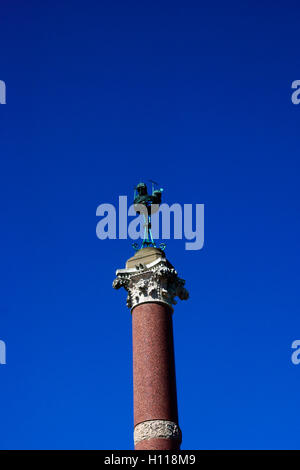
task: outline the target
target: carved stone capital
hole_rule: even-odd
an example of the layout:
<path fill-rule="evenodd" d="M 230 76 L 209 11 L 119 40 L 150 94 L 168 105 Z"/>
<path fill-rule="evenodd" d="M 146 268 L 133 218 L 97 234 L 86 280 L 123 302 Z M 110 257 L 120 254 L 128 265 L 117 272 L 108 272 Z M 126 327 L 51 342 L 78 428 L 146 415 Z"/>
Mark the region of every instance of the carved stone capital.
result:
<path fill-rule="evenodd" d="M 138 424 L 134 430 L 134 443 L 136 444 L 143 440 L 157 438 L 169 439 L 173 439 L 181 442 L 181 432 L 179 426 L 175 423 L 171 421 L 165 420 L 149 420 Z"/>
<path fill-rule="evenodd" d="M 176 304 L 175 296 L 184 301 L 189 298 L 189 294 L 185 287 L 185 281 L 179 277 L 173 266 L 166 260 L 164 255 L 147 264 L 140 263 L 133 267 L 117 270 L 116 274 L 116 278 L 113 282 L 113 287 L 117 289 L 124 287 L 128 293 L 127 300 L 127 305 L 131 310 L 139 304 L 150 302 L 155 302 L 167 304 L 173 310 L 172 306 Z"/>

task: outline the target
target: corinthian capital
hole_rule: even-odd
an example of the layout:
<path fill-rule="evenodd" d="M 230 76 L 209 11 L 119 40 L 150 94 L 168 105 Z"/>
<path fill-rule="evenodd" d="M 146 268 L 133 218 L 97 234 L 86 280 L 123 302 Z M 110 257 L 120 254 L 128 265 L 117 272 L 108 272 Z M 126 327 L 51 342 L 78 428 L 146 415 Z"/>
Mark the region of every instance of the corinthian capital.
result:
<path fill-rule="evenodd" d="M 128 294 L 127 299 L 127 305 L 131 310 L 136 306 L 143 303 L 152 302 L 162 303 L 166 304 L 173 309 L 172 305 L 176 304 L 176 297 L 182 300 L 188 299 L 189 295 L 185 287 L 185 281 L 178 277 L 177 271 L 174 268 L 166 259 L 164 252 L 156 248 L 143 248 L 137 252 L 135 256 L 128 261 L 125 269 L 119 269 L 116 273 L 116 278 L 113 282 L 113 287 L 117 289 L 124 287 Z"/>

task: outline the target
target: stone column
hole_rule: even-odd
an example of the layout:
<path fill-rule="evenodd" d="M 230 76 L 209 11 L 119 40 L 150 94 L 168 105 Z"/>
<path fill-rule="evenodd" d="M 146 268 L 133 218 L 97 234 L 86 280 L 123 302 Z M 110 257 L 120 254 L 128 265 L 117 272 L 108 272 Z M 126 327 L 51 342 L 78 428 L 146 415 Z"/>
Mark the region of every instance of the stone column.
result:
<path fill-rule="evenodd" d="M 136 450 L 146 450 L 155 449 L 159 450 L 180 449 L 181 433 L 178 423 L 177 401 L 173 338 L 172 315 L 176 295 L 181 299 L 188 299 L 188 292 L 184 287 L 185 281 L 179 278 L 174 268 L 166 259 L 164 252 L 158 249 L 148 247 L 138 251 L 135 256 L 127 261 L 126 268 L 117 271 L 117 277 L 113 284 L 114 288 L 124 287 L 128 293 L 127 304 L 132 313 L 134 401 L 134 441 Z"/>

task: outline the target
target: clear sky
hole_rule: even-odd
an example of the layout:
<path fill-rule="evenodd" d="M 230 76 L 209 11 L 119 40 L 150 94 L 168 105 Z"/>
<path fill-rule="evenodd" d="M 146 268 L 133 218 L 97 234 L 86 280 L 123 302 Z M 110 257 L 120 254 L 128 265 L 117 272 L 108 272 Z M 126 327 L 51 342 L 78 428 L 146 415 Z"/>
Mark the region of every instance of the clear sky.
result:
<path fill-rule="evenodd" d="M 121 268 L 133 253 L 130 240 L 99 240 L 96 236 L 96 207 L 102 203 L 117 204 L 119 194 L 133 198 L 133 186 L 141 180 L 156 179 L 164 189 L 166 203 L 205 203 L 205 245 L 200 251 L 186 251 L 184 241 L 170 240 L 165 251 L 190 290 L 190 301 L 177 303 L 174 318 L 174 330 L 180 423 L 183 433 L 183 449 L 300 448 L 299 421 L 300 366 L 291 364 L 291 343 L 300 338 L 299 305 L 299 175 L 300 107 L 291 103 L 291 83 L 300 78 L 299 40 L 300 2 L 98 1 L 1 1 L 0 28 L 1 52 L 0 77 L 7 85 L 7 105 L 0 105 L 1 207 L 1 299 L 0 337 L 7 345 L 7 365 L 0 365 L 0 447 L 30 449 L 132 449 L 132 378 L 131 317 L 125 303 L 125 292 L 111 289 L 116 269 Z"/>

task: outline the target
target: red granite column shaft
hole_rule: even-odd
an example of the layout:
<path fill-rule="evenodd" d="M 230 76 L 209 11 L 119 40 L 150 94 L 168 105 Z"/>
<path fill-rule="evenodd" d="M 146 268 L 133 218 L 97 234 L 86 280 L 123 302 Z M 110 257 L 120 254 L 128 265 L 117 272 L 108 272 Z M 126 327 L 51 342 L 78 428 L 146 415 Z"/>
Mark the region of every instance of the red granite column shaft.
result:
<path fill-rule="evenodd" d="M 177 400 L 175 370 L 173 338 L 172 315 L 171 309 L 167 305 L 156 303 L 144 303 L 135 307 L 132 312 L 133 352 L 134 403 L 134 426 L 143 422 L 153 420 L 166 420 L 178 424 Z M 158 438 L 140 440 L 135 446 L 136 450 L 149 449 L 167 450 L 180 448 L 180 442 L 174 439 Z"/>

